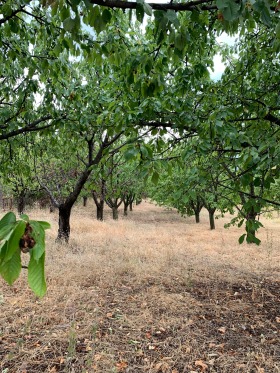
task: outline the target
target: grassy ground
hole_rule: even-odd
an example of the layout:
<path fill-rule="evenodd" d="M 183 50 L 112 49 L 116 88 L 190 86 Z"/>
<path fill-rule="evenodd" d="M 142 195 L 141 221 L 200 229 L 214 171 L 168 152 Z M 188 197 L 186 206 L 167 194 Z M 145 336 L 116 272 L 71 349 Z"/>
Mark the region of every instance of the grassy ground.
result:
<path fill-rule="evenodd" d="M 126 218 L 120 217 L 119 221 L 113 221 L 107 211 L 104 222 L 96 221 L 93 205 L 74 208 L 72 222 L 71 245 L 61 246 L 55 243 L 57 216 L 41 210 L 30 212 L 32 218 L 48 220 L 54 225 L 47 238 L 47 269 L 48 295 L 39 301 L 26 286 L 26 272 L 11 288 L 0 279 L 0 373 L 79 372 L 125 372 L 176 373 L 213 372 L 236 373 L 241 372 L 272 373 L 280 372 L 280 250 L 280 219 L 264 220 L 265 227 L 258 236 L 263 240 L 260 247 L 245 244 L 238 246 L 237 239 L 244 231 L 235 227 L 225 230 L 222 225 L 230 218 L 216 220 L 217 230 L 209 231 L 206 211 L 202 215 L 202 222 L 196 225 L 193 218 L 182 218 L 176 212 L 157 207 L 145 201 Z"/>

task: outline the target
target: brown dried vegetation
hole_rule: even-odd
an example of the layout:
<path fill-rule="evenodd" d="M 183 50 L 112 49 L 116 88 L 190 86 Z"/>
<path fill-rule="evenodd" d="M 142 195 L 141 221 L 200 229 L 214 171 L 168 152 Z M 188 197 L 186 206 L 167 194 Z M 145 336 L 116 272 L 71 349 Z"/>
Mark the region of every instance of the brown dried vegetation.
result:
<path fill-rule="evenodd" d="M 279 339 L 280 315 L 280 251 L 280 219 L 264 220 L 265 227 L 260 234 L 262 241 L 260 248 L 253 245 L 238 245 L 237 240 L 243 231 L 235 227 L 225 230 L 222 225 L 230 218 L 218 219 L 216 231 L 209 231 L 206 212 L 200 224 L 194 224 L 194 218 L 183 218 L 173 211 L 160 208 L 145 201 L 126 217 L 114 222 L 107 211 L 104 222 L 96 221 L 94 207 L 90 203 L 86 208 L 79 206 L 75 208 L 72 220 L 71 245 L 62 247 L 55 243 L 57 218 L 43 211 L 31 211 L 32 218 L 51 221 L 53 228 L 47 235 L 47 272 L 48 294 L 41 300 L 37 299 L 27 287 L 25 271 L 14 286 L 10 287 L 1 280 L 0 301 L 1 318 L 0 325 L 0 373 L 32 372 L 121 372 L 178 373 L 211 372 L 236 373 L 240 372 L 273 373 L 280 372 L 280 343 Z"/>

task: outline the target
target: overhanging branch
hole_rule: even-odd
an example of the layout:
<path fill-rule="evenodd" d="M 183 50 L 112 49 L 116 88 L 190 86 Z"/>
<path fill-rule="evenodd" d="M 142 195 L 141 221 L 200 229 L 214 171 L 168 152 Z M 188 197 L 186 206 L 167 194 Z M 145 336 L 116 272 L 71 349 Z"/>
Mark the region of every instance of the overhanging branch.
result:
<path fill-rule="evenodd" d="M 149 7 L 150 5 L 153 10 L 167 10 L 182 11 L 205 10 L 217 10 L 217 6 L 215 5 L 213 0 L 196 0 L 180 3 L 173 2 L 167 3 L 149 3 Z M 91 4 L 98 5 L 105 7 L 123 9 L 136 9 L 139 4 L 137 2 L 117 0 L 90 0 Z"/>

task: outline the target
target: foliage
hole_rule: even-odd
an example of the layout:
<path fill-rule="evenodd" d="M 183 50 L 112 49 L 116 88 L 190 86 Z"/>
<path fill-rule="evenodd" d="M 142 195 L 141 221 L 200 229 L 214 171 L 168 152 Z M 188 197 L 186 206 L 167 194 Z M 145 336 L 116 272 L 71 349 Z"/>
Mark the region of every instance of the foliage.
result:
<path fill-rule="evenodd" d="M 42 297 L 46 292 L 46 284 L 44 272 L 45 250 L 45 230 L 51 227 L 47 222 L 30 220 L 27 215 L 21 215 L 19 220 L 17 220 L 15 214 L 9 211 L 0 221 L 0 273 L 4 280 L 11 285 L 19 276 L 22 268 L 21 259 L 21 253 L 29 253 L 30 257 L 28 267 L 28 282 L 30 287 L 37 296 Z"/>
<path fill-rule="evenodd" d="M 256 219 L 262 209 L 270 205 L 277 205 L 274 186 L 279 178 L 280 151 L 279 146 L 279 62 L 280 40 L 279 2 L 270 0 L 242 1 L 230 0 L 222 1 L 172 2 L 164 4 L 149 4 L 141 0 L 136 2 L 112 0 L 75 0 L 66 2 L 61 0 L 5 0 L 0 3 L 0 61 L 2 70 L 0 78 L 0 146 L 15 154 L 16 164 L 11 166 L 12 157 L 3 155 L 1 183 L 8 184 L 7 175 L 16 170 L 15 179 L 30 189 L 39 181 L 59 210 L 60 234 L 69 239 L 71 209 L 93 171 L 121 150 L 126 161 L 136 160 L 142 166 L 141 176 L 144 180 L 150 175 L 154 183 L 161 183 L 160 176 L 167 174 L 168 190 L 172 190 L 168 202 L 187 213 L 191 211 L 191 201 L 201 199 L 211 209 L 230 210 L 234 206 L 241 206 L 236 222 L 245 221 L 246 241 L 259 243 L 254 233 L 259 226 Z M 221 79 L 215 82 L 210 79 L 209 69 L 213 68 L 213 58 L 217 52 L 221 54 L 227 67 Z M 238 41 L 234 47 L 219 47 L 215 39 L 224 31 L 231 35 L 238 35 Z M 24 133 L 30 143 L 29 158 L 26 162 L 23 142 L 18 141 Z M 148 18 L 145 30 L 141 25 L 145 14 Z"/>

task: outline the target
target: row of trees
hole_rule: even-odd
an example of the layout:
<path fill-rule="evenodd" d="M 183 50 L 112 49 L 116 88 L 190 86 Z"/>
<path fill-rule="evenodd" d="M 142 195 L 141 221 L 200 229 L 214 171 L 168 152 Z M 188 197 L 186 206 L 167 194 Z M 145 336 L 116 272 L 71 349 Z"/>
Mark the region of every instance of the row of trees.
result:
<path fill-rule="evenodd" d="M 97 185 L 119 159 L 124 170 L 137 162 L 137 172 L 141 181 L 150 179 L 167 190 L 177 191 L 168 195 L 174 206 L 187 211 L 191 202 L 201 200 L 213 217 L 214 208 L 230 212 L 235 205 L 239 210 L 238 222 L 246 221 L 244 240 L 259 243 L 254 233 L 260 226 L 256 216 L 267 206 L 279 206 L 279 125 L 280 121 L 279 78 L 280 25 L 279 20 L 279 2 L 266 0 L 200 0 L 160 4 L 148 4 L 144 2 L 84 0 L 44 0 L 40 1 L 18 0 L 2 0 L 0 4 L 0 61 L 1 65 L 0 114 L 1 183 L 6 186 L 13 177 L 25 180 L 23 186 L 29 193 L 38 182 L 59 210 L 58 239 L 69 241 L 71 209 L 81 194 L 90 191 L 90 185 Z M 213 56 L 219 52 L 227 66 L 221 79 L 215 82 L 210 79 L 209 69 L 213 68 Z M 239 35 L 235 47 L 219 46 L 216 39 L 223 32 Z M 115 192 L 115 182 L 122 177 L 118 175 L 107 182 L 107 188 Z M 2 249 L 0 270 L 9 261 Z M 144 31 L 141 26 L 145 13 L 148 18 Z M 161 193 L 158 186 L 155 198 Z"/>

